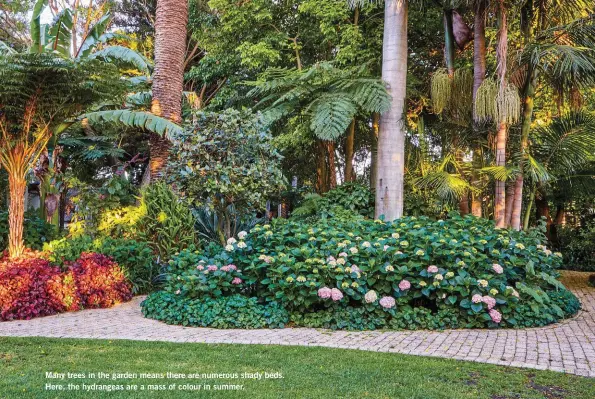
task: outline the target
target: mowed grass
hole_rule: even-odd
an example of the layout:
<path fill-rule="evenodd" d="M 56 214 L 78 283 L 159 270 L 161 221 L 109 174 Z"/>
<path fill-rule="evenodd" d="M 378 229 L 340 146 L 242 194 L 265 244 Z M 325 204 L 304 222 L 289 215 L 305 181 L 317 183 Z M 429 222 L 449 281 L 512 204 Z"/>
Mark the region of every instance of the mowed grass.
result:
<path fill-rule="evenodd" d="M 171 398 L 385 398 L 408 398 L 505 399 L 532 398 L 565 399 L 595 398 L 595 380 L 566 374 L 504 367 L 443 359 L 338 349 L 249 345 L 219 345 L 121 341 L 26 338 L 0 338 L 0 398 L 144 398 L 148 397 Z M 188 374 L 221 373 L 235 374 L 263 372 L 277 373 L 283 377 L 257 380 L 234 378 L 150 379 L 140 378 L 139 373 L 164 373 L 168 372 Z M 82 385 L 95 384 L 106 385 L 137 386 L 137 391 L 85 392 Z M 137 378 L 89 379 L 88 373 L 137 373 Z M 69 373 L 84 373 L 87 378 L 59 380 L 46 378 L 45 372 Z M 45 390 L 48 383 L 65 387 L 71 384 L 80 386 L 80 391 L 59 391 Z M 217 386 L 243 385 L 242 390 L 216 391 Z M 177 388 L 185 384 L 200 386 L 200 390 L 182 391 Z M 166 391 L 140 390 L 162 386 Z M 211 385 L 211 391 L 203 391 L 204 385 Z M 173 390 L 168 390 L 171 384 L 177 384 Z"/>

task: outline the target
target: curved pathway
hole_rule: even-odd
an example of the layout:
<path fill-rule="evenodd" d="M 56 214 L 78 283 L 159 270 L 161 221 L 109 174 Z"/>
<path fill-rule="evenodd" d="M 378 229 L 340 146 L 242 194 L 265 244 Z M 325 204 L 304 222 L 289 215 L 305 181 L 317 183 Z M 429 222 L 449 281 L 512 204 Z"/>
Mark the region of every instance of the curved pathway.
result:
<path fill-rule="evenodd" d="M 545 369 L 595 377 L 595 290 L 586 284 L 588 273 L 566 272 L 562 281 L 581 299 L 584 308 L 577 317 L 562 323 L 542 328 L 519 330 L 506 329 L 498 330 L 449 330 L 438 332 L 429 331 L 337 332 L 305 328 L 276 330 L 224 330 L 171 326 L 143 318 L 139 306 L 143 298 L 139 297 L 128 303 L 109 309 L 68 313 L 26 321 L 0 322 L 0 336 L 112 339 L 126 339 L 130 340 L 211 343 L 261 344 L 318 346 L 440 357 L 518 367 Z"/>

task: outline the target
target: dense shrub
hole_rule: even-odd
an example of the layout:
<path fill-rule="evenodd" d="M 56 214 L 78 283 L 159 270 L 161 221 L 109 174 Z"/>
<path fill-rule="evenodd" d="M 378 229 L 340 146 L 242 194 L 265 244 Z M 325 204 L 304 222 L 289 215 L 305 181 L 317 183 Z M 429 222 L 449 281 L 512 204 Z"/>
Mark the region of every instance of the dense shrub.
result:
<path fill-rule="evenodd" d="M 322 218 L 358 219 L 362 217 L 372 218 L 374 215 L 374 205 L 375 197 L 369 187 L 358 183 L 346 183 L 328 192 L 323 196 L 315 194 L 307 195 L 301 203 L 299 207 L 292 212 L 292 218 L 296 220 L 305 219 L 312 221 Z"/>
<path fill-rule="evenodd" d="M 238 295 L 213 299 L 209 298 L 199 299 L 182 298 L 178 295 L 162 292 L 158 292 L 150 295 L 143 303 L 143 314 L 147 317 L 171 324 L 200 327 L 257 329 L 258 328 L 283 328 L 289 320 L 289 313 L 275 303 L 259 304 L 257 299 Z"/>
<path fill-rule="evenodd" d="M 40 257 L 40 253 L 31 252 L 19 259 L 0 258 L 0 320 L 30 319 L 36 317 L 46 316 L 67 311 L 75 311 L 87 307 L 109 307 L 116 303 L 129 300 L 131 296 L 129 286 L 119 266 L 102 255 L 94 254 L 84 254 L 66 270 L 61 270 L 61 268 Z"/>
<path fill-rule="evenodd" d="M 148 293 L 153 290 L 157 278 L 159 274 L 159 266 L 154 260 L 153 252 L 147 243 L 130 239 L 103 237 L 94 239 L 86 236 L 75 238 L 66 238 L 46 244 L 44 248 L 50 261 L 63 267 L 68 263 L 76 260 L 85 252 L 92 252 L 105 255 L 112 258 L 123 270 L 127 278 L 132 284 L 132 290 L 134 294 Z"/>
<path fill-rule="evenodd" d="M 80 308 L 79 299 L 72 275 L 61 273 L 60 269 L 51 265 L 48 261 L 42 259 L 25 257 L 18 260 L 10 261 L 6 259 L 0 261 L 0 320 L 28 319 L 56 314 L 65 311 L 76 310 Z"/>
<path fill-rule="evenodd" d="M 82 303 L 85 308 L 107 308 L 119 303 L 127 301 L 132 298 L 131 288 L 121 268 L 109 258 L 104 255 L 91 253 L 83 253 L 79 259 L 69 265 L 69 271 L 73 274 L 77 289 Z"/>
<path fill-rule="evenodd" d="M 185 198 L 196 208 L 207 208 L 216 214 L 218 223 L 217 231 L 227 239 L 233 235 L 230 219 L 234 219 L 241 215 L 253 215 L 266 210 L 266 202 L 283 190 L 286 183 L 281 170 L 281 156 L 272 144 L 272 136 L 269 131 L 267 122 L 262 115 L 253 113 L 249 110 L 240 111 L 230 109 L 217 113 L 196 113 L 193 125 L 175 137 L 166 173 L 170 181 L 183 193 Z"/>
<path fill-rule="evenodd" d="M 558 235 L 559 249 L 564 255 L 564 268 L 569 270 L 588 271 L 595 271 L 595 221 L 592 221 L 582 228 L 564 227 L 558 229 Z"/>
<path fill-rule="evenodd" d="M 38 216 L 36 211 L 30 211 L 26 213 L 24 223 L 24 230 L 23 234 L 26 247 L 35 250 L 41 250 L 44 244 L 54 239 L 58 236 L 56 227 L 46 222 Z M 9 230 L 8 221 L 8 211 L 0 211 L 0 253 L 6 249 L 8 245 L 8 234 Z"/>
<path fill-rule="evenodd" d="M 405 218 L 391 224 L 380 221 L 328 219 L 312 224 L 297 221 L 275 220 L 272 225 L 258 226 L 229 240 L 224 248 L 212 245 L 200 251 L 186 250 L 173 259 L 168 266 L 165 290 L 176 298 L 195 298 L 202 299 L 241 294 L 258 298 L 266 303 L 279 303 L 292 314 L 292 320 L 299 325 L 360 329 L 387 327 L 392 328 L 420 328 L 530 326 L 552 323 L 572 314 L 579 302 L 557 279 L 556 269 L 561 265 L 561 254 L 552 252 L 543 245 L 545 238 L 540 232 L 526 233 L 495 229 L 492 222 L 471 217 L 454 216 L 449 220 L 432 221 L 426 218 Z"/>

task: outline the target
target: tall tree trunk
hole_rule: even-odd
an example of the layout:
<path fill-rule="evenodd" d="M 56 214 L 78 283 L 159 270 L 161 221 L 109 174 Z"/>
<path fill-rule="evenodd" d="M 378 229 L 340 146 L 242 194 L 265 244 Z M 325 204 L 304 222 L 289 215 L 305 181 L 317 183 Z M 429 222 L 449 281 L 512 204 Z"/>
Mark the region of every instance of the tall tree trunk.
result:
<path fill-rule="evenodd" d="M 372 128 L 370 132 L 371 136 L 371 153 L 370 176 L 370 187 L 374 190 L 376 187 L 376 183 L 378 167 L 378 161 L 377 157 L 378 153 L 378 140 L 379 132 L 380 114 L 374 112 L 372 122 Z"/>
<path fill-rule="evenodd" d="M 317 192 L 320 194 L 326 193 L 328 190 L 328 171 L 326 159 L 326 146 L 322 140 L 316 140 L 316 149 L 317 171 Z"/>
<path fill-rule="evenodd" d="M 496 226 L 499 228 L 506 228 L 506 223 L 505 211 L 506 209 L 506 182 L 504 181 L 496 180 L 495 187 L 494 218 L 496 222 Z M 506 164 L 506 153 L 507 131 L 506 123 L 501 122 L 498 127 L 498 131 L 496 141 L 496 166 L 500 166 L 504 167 Z"/>
<path fill-rule="evenodd" d="M 405 123 L 403 116 L 405 109 L 408 52 L 407 41 L 407 0 L 401 0 L 385 1 L 385 20 L 383 46 L 382 79 L 387 83 L 387 89 L 392 98 L 392 103 L 389 111 L 381 116 L 378 149 L 378 171 L 376 183 L 376 217 L 384 216 L 386 220 L 390 221 L 401 218 L 403 214 L 404 199 Z"/>
<path fill-rule="evenodd" d="M 355 177 L 353 169 L 354 145 L 355 135 L 356 121 L 354 118 L 349 128 L 345 143 L 345 157 L 344 182 L 350 182 L 355 180 Z"/>
<path fill-rule="evenodd" d="M 507 228 L 510 227 L 512 219 L 513 205 L 512 207 L 515 196 L 515 192 L 516 188 L 515 185 L 510 184 L 507 186 L 506 197 L 506 207 L 505 218 L 506 222 L 505 223 Z"/>
<path fill-rule="evenodd" d="M 9 192 L 10 196 L 9 211 L 9 241 L 8 248 L 10 258 L 16 258 L 20 256 L 24 253 L 25 247 L 23 237 L 24 222 L 26 181 L 24 175 L 16 174 L 9 174 Z"/>
<path fill-rule="evenodd" d="M 473 101 L 475 103 L 477 92 L 479 88 L 485 79 L 486 73 L 486 36 L 485 32 L 486 8 L 485 0 L 477 0 L 474 21 L 474 56 L 473 60 L 474 64 Z M 478 188 L 481 181 L 478 170 L 482 165 L 481 147 L 477 145 L 473 152 L 473 165 L 471 181 L 474 188 Z M 481 193 L 472 192 L 471 207 L 473 216 L 482 217 L 483 212 L 482 208 Z M 479 137 L 480 126 L 478 123 L 474 123 L 474 130 Z M 474 114 L 474 121 L 476 119 Z"/>
<path fill-rule="evenodd" d="M 508 30 L 506 6 L 504 0 L 499 0 L 499 23 L 500 23 L 498 35 L 497 62 L 497 71 L 500 83 L 500 90 L 502 94 L 507 83 L 506 79 L 507 73 Z M 494 215 L 497 228 L 506 228 L 505 212 L 506 198 L 506 182 L 497 180 L 495 186 L 495 202 Z M 501 120 L 498 125 L 498 129 L 496 143 L 496 166 L 506 166 L 507 123 Z"/>
<path fill-rule="evenodd" d="M 524 163 L 527 154 L 534 107 L 535 85 L 535 79 L 532 75 L 531 71 L 528 71 L 529 75 L 525 91 L 524 106 L 521 133 L 521 140 L 519 172 L 516 182 L 516 186 L 511 225 L 513 229 L 517 231 L 521 229 L 521 219 L 523 192 L 524 180 Z"/>
<path fill-rule="evenodd" d="M 176 122 L 181 122 L 181 108 L 183 88 L 183 79 L 186 43 L 188 12 L 188 0 L 157 0 L 155 31 L 155 64 L 152 88 L 153 97 L 152 106 L 152 112 L 157 115 L 162 116 Z M 150 181 L 159 179 L 166 164 L 169 153 L 170 144 L 168 139 L 151 133 L 150 140 L 150 161 L 149 165 Z"/>
<path fill-rule="evenodd" d="M 335 143 L 330 140 L 327 144 L 328 167 L 329 183 L 329 189 L 334 189 L 337 185 L 337 171 L 335 157 Z"/>

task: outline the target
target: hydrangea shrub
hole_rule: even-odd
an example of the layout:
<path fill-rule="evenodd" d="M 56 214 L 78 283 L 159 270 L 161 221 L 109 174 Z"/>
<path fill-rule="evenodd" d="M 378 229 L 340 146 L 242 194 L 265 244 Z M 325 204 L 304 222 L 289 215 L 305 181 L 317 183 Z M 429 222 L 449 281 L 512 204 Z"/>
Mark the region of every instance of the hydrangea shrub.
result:
<path fill-rule="evenodd" d="M 257 226 L 237 239 L 230 239 L 224 248 L 212 246 L 200 252 L 185 251 L 173 260 L 168 271 L 167 292 L 181 298 L 211 298 L 240 294 L 256 298 L 263 303 L 279 303 L 290 312 L 294 321 L 300 325 L 363 329 L 376 328 L 418 328 L 530 326 L 548 324 L 577 312 L 576 299 L 557 279 L 562 256 L 544 247 L 545 238 L 537 232 L 530 234 L 496 229 L 491 221 L 456 216 L 446 220 L 433 221 L 426 218 L 404 218 L 393 223 L 369 220 L 357 221 L 330 219 L 310 224 L 298 221 L 276 220 L 271 225 Z M 213 264 L 218 270 L 201 269 L 200 265 Z M 221 269 L 226 265 L 234 265 L 233 269 Z M 409 320 L 419 318 L 420 322 Z"/>

